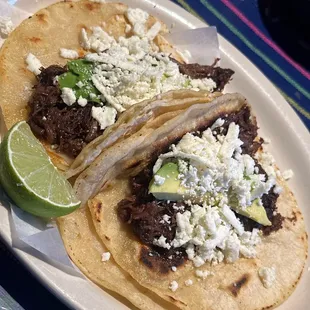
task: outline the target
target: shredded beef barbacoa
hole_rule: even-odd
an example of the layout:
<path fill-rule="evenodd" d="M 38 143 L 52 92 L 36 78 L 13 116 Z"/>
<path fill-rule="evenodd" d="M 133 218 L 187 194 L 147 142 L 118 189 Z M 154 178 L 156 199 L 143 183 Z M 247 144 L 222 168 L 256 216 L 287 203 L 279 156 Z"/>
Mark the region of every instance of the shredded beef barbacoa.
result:
<path fill-rule="evenodd" d="M 129 198 L 120 202 L 118 210 L 119 211 L 118 215 L 123 222 L 133 223 L 133 230 L 143 243 L 148 245 L 152 245 L 155 238 L 158 239 L 162 234 L 167 238 L 167 242 L 171 242 L 175 238 L 176 224 L 176 213 L 178 213 L 178 207 L 182 207 L 183 203 L 178 203 L 163 201 L 158 201 L 154 199 L 153 195 L 148 194 L 148 185 L 152 177 L 152 171 L 150 166 L 137 176 L 132 178 L 132 196 Z M 162 219 L 166 213 L 170 218 L 169 221 L 169 225 Z"/>
<path fill-rule="evenodd" d="M 246 108 L 239 111 L 226 116 L 222 114 L 221 118 L 225 120 L 225 123 L 220 127 L 214 129 L 215 135 L 221 134 L 222 135 L 226 135 L 228 130 L 229 124 L 233 122 L 239 125 L 239 139 L 244 143 L 241 147 L 243 153 L 248 154 L 253 157 L 254 155 L 260 147 L 263 141 L 262 140 L 258 141 L 254 141 L 257 135 L 258 127 L 250 121 L 250 114 L 251 116 L 250 110 Z M 200 130 L 203 131 L 207 129 L 207 127 Z"/>
<path fill-rule="evenodd" d="M 173 59 L 171 60 L 175 61 L 178 65 L 181 73 L 189 76 L 193 79 L 198 79 L 209 78 L 213 80 L 216 84 L 216 89 L 213 91 L 222 91 L 227 83 L 231 80 L 231 78 L 234 73 L 234 71 L 230 69 L 226 69 L 216 66 L 218 59 L 211 65 L 201 65 L 197 63 L 189 64 L 183 64 Z"/>
<path fill-rule="evenodd" d="M 167 238 L 166 242 L 170 242 L 174 239 L 176 232 L 176 214 L 179 212 L 183 213 L 187 208 L 183 203 L 184 209 L 180 209 L 181 203 L 175 204 L 171 202 L 157 200 L 154 196 L 148 193 L 148 187 L 152 177 L 152 169 L 154 162 L 151 165 L 142 171 L 136 176 L 131 179 L 131 184 L 132 196 L 121 201 L 118 206 L 118 214 L 121 221 L 125 223 L 131 224 L 133 231 L 138 238 L 156 252 L 160 252 L 164 257 L 166 257 L 177 251 L 184 254 L 186 259 L 186 253 L 180 248 L 173 248 L 167 250 L 153 246 L 153 240 L 158 238 L 162 235 Z M 239 125 L 240 132 L 239 137 L 243 142 L 242 149 L 244 154 L 254 155 L 261 145 L 263 141 L 254 142 L 258 129 L 256 125 L 253 125 L 249 118 L 251 112 L 247 108 L 237 112 L 221 117 L 226 121 L 222 127 L 221 134 L 226 135 L 230 123 L 234 122 Z M 266 236 L 273 232 L 281 228 L 283 219 L 281 215 L 277 213 L 276 203 L 278 195 L 273 192 L 273 187 L 268 193 L 262 196 L 262 202 L 268 217 L 272 223 L 272 226 L 263 226 L 252 220 L 246 217 L 236 214 L 244 226 L 245 230 L 250 231 L 254 228 L 260 228 Z M 256 161 L 256 165 L 259 169 L 259 173 L 267 175 L 261 166 Z M 170 215 L 170 223 L 166 223 L 163 219 L 164 214 Z M 206 129 L 201 127 L 200 133 Z M 220 131 L 218 127 L 215 131 Z"/>
<path fill-rule="evenodd" d="M 85 145 L 93 140 L 103 132 L 100 129 L 99 124 L 91 115 L 92 102 L 83 108 L 76 103 L 71 106 L 67 106 L 61 98 L 61 91 L 58 85 L 54 83 L 55 77 L 67 71 L 66 68 L 54 65 L 42 70 L 38 77 L 38 84 L 35 86 L 33 95 L 28 103 L 30 110 L 28 123 L 35 135 L 45 140 L 52 145 L 57 145 L 59 150 L 70 156 L 75 157 L 79 154 Z"/>
<path fill-rule="evenodd" d="M 177 248 L 165 249 L 153 245 L 154 239 L 159 239 L 162 235 L 167 238 L 166 242 L 170 243 L 175 237 L 176 229 L 177 225 L 176 220 L 176 214 L 179 212 L 183 213 L 188 207 L 184 207 L 182 203 L 176 203 L 164 201 L 158 201 L 154 199 L 153 195 L 148 194 L 148 185 L 152 178 L 152 168 L 148 167 L 139 174 L 132 178 L 132 196 L 120 202 L 118 206 L 118 215 L 122 222 L 131 224 L 134 234 L 145 244 L 149 246 L 151 250 L 148 252 L 153 256 L 157 256 L 157 260 L 160 260 L 161 271 L 164 269 L 169 270 L 173 266 L 178 266 L 182 264 L 186 258 L 186 253 L 184 248 Z M 169 224 L 162 219 L 165 214 L 169 216 Z"/>
<path fill-rule="evenodd" d="M 65 67 L 53 65 L 42 70 L 38 77 L 38 84 L 35 86 L 33 95 L 28 104 L 30 109 L 28 124 L 37 137 L 42 138 L 51 144 L 58 145 L 58 150 L 72 157 L 76 157 L 81 151 L 85 145 L 103 133 L 100 129 L 99 124 L 91 115 L 91 108 L 95 103 L 89 102 L 86 107 L 81 107 L 76 103 L 69 107 L 65 104 L 61 98 L 61 91 L 54 78 L 68 71 Z M 182 64 L 177 62 L 181 73 L 186 74 L 193 78 L 202 78 L 207 77 L 212 79 L 216 82 L 217 86 L 216 90 L 222 90 L 229 81 L 234 72 L 229 69 L 223 69 L 219 67 L 215 67 L 215 63 L 211 66 L 202 66 L 198 64 Z"/>

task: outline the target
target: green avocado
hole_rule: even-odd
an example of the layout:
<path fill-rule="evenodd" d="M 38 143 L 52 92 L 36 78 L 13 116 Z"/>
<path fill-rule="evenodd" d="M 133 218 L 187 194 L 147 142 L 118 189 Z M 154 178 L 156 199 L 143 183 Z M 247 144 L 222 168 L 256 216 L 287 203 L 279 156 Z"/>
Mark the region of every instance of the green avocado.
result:
<path fill-rule="evenodd" d="M 260 224 L 264 226 L 271 226 L 272 224 L 268 218 L 264 207 L 258 203 L 257 199 L 252 202 L 252 205 L 243 210 L 239 207 L 233 207 L 231 208 L 239 214 L 249 218 Z"/>
<path fill-rule="evenodd" d="M 153 178 L 149 186 L 149 193 L 153 194 L 154 197 L 160 200 L 165 200 L 176 201 L 188 199 L 190 198 L 187 193 L 186 192 L 186 188 L 181 185 L 181 182 L 178 177 L 179 173 L 178 166 L 176 163 L 170 162 L 165 164 L 154 174 L 165 179 L 161 185 L 155 183 L 155 175 Z M 231 207 L 234 211 L 246 217 L 247 217 L 264 226 L 269 226 L 273 224 L 270 221 L 267 216 L 265 208 L 259 204 L 257 199 L 253 201 L 252 205 L 243 210 L 236 204 L 232 204 Z M 190 199 L 193 200 L 193 197 Z"/>
<path fill-rule="evenodd" d="M 68 71 L 59 76 L 58 81 L 59 85 L 61 89 L 65 87 L 73 89 L 74 92 L 77 99 L 80 97 L 86 98 L 89 102 L 94 102 L 99 103 L 101 102 L 100 98 L 95 98 L 90 97 L 90 94 L 95 94 L 99 97 L 100 93 L 94 85 L 91 79 L 93 67 L 93 63 L 87 61 L 83 59 L 77 59 L 79 60 L 74 60 L 67 63 Z M 83 87 L 78 87 L 77 84 L 78 82 L 82 82 Z"/>
<path fill-rule="evenodd" d="M 157 172 L 156 175 L 161 177 L 165 179 L 161 185 L 155 183 L 155 175 L 153 178 L 149 186 L 149 192 L 153 194 L 154 197 L 160 200 L 169 200 L 174 201 L 183 200 L 186 189 L 182 186 L 180 181 L 178 178 L 179 173 L 177 163 L 169 162 L 161 167 Z"/>

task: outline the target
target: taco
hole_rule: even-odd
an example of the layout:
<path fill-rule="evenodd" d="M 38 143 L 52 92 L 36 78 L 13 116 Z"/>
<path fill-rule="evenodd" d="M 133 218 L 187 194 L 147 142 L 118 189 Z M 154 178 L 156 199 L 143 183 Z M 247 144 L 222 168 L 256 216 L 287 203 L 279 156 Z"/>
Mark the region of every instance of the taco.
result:
<path fill-rule="evenodd" d="M 140 284 L 181 309 L 260 309 L 273 308 L 282 303 L 293 291 L 301 276 L 307 255 L 307 237 L 303 217 L 294 197 L 268 153 L 262 147 L 263 139 L 258 136 L 256 119 L 246 99 L 238 94 L 225 94 L 206 104 L 194 104 L 171 118 L 165 120 L 164 125 L 155 127 L 150 130 L 146 126 L 129 137 L 104 151 L 100 162 L 96 161 L 85 170 L 81 179 L 77 179 L 76 190 L 84 199 L 99 192 L 88 204 L 96 231 L 118 265 L 125 270 Z M 102 176 L 97 187 L 92 184 L 98 166 Z M 115 159 L 105 161 L 112 153 Z"/>
<path fill-rule="evenodd" d="M 137 283 L 127 272 L 120 268 L 112 257 L 108 260 L 102 263 L 102 254 L 109 252 L 107 248 L 99 238 L 94 227 L 89 209 L 82 207 L 71 214 L 57 219 L 59 230 L 66 249 L 71 259 L 88 278 L 105 289 L 115 292 L 124 297 L 134 305 L 142 309 L 174 309 L 173 304 L 165 301 L 156 294 Z M 220 93 L 213 93 L 181 90 L 164 94 L 159 100 L 147 101 L 134 105 L 139 111 L 134 119 L 127 118 L 129 110 L 120 117 L 122 121 L 118 131 L 122 132 L 122 137 L 118 143 L 122 143 L 131 137 L 131 127 L 137 122 L 140 124 L 139 131 L 144 130 L 154 130 L 162 126 L 168 120 L 178 115 L 187 108 L 195 104 L 205 104 L 220 96 Z M 118 159 L 114 155 L 109 158 L 102 158 L 104 153 L 94 162 L 110 160 L 116 161 Z M 110 133 L 107 142 L 114 137 L 116 130 Z M 100 167 L 97 166 L 96 177 L 101 175 Z M 112 130 L 113 126 L 111 126 L 103 136 Z M 92 181 L 99 184 L 101 180 L 94 180 Z M 88 151 L 88 145 L 82 153 Z M 81 179 L 86 176 L 82 172 Z"/>
<path fill-rule="evenodd" d="M 101 152 L 102 136 L 106 129 L 115 123 L 113 132 L 122 121 L 117 121 L 121 114 L 135 104 L 170 90 L 186 88 L 196 90 L 221 91 L 231 78 L 233 71 L 229 69 L 222 69 L 214 64 L 209 66 L 201 66 L 197 64 L 185 64 L 180 55 L 162 36 L 168 32 L 166 25 L 142 10 L 129 8 L 122 3 L 99 3 L 83 0 L 78 2 L 59 2 L 38 12 L 25 21 L 12 32 L 2 47 L 0 54 L 0 70 L 2 79 L 0 87 L 1 103 L 5 121 L 8 128 L 18 121 L 27 120 L 32 130 L 43 143 L 57 166 L 63 170 L 67 170 L 68 166 L 87 144 L 99 137 L 101 138 L 91 146 L 96 147 L 89 158 L 90 163 Z M 114 143 L 121 135 L 115 134 L 109 143 Z M 79 158 L 73 167 L 79 166 L 85 160 Z M 80 172 L 74 169 L 68 175 Z M 134 118 L 134 113 L 130 112 L 130 117 Z"/>

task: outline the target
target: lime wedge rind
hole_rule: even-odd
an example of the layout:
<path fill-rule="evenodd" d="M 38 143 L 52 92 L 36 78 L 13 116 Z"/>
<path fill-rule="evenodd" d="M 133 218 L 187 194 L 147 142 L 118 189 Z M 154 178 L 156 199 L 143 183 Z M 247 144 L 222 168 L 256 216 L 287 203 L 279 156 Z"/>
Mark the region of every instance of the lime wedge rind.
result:
<path fill-rule="evenodd" d="M 52 202 L 49 198 L 50 198 L 50 195 L 47 197 L 41 195 L 35 192 L 32 188 L 28 186 L 27 182 L 25 182 L 25 178 L 22 176 L 20 174 L 15 168 L 15 166 L 13 162 L 12 157 L 13 152 L 9 149 L 9 158 L 11 165 L 11 166 L 14 170 L 14 171 L 17 175 L 23 182 L 28 191 L 32 192 L 33 194 L 41 199 L 45 200 L 54 204 L 56 202 Z M 19 122 L 12 130 L 11 135 L 9 135 L 8 139 L 8 143 L 10 146 L 11 142 L 11 139 L 14 133 L 14 131 L 17 131 L 22 124 L 26 122 Z M 70 203 L 72 204 L 67 205 L 56 203 L 58 207 L 62 207 L 67 208 L 75 205 L 81 201 L 77 201 L 75 202 Z M 49 164 L 53 164 L 52 163 L 49 157 L 47 157 Z M 41 146 L 42 147 L 42 151 L 45 152 L 45 149 Z M 24 137 L 28 137 L 22 133 L 21 133 Z M 52 183 L 50 181 L 50 187 Z"/>
<path fill-rule="evenodd" d="M 14 125 L 3 140 L 0 146 L 0 181 L 4 188 L 17 205 L 23 209 L 33 214 L 44 217 L 55 217 L 65 215 L 72 212 L 81 204 L 76 198 L 72 188 L 68 181 L 59 173 L 57 169 L 52 163 L 47 153 L 42 145 L 33 135 L 30 128 L 27 123 L 23 121 Z"/>

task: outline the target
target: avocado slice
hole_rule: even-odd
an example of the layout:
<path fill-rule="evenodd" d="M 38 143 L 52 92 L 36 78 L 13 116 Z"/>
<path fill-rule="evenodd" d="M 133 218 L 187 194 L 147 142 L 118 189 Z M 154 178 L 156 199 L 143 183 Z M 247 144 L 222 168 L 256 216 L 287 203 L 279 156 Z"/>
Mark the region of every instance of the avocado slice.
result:
<path fill-rule="evenodd" d="M 149 186 L 149 193 L 153 194 L 156 199 L 163 200 L 178 201 L 190 198 L 186 192 L 186 188 L 181 185 L 181 182 L 178 177 L 179 173 L 178 166 L 176 163 L 170 162 L 165 164 L 157 171 L 156 175 L 164 178 L 164 182 L 160 185 L 155 183 L 155 178 L 154 176 Z M 266 212 L 265 208 L 258 203 L 258 198 L 252 202 L 252 205 L 243 210 L 238 205 L 237 201 L 230 204 L 232 209 L 236 212 L 255 221 L 256 222 L 264 226 L 271 226 L 272 224 L 268 218 Z M 203 198 L 200 201 L 208 198 L 207 195 Z M 191 201 L 192 199 L 195 197 L 191 197 Z"/>
<path fill-rule="evenodd" d="M 243 210 L 239 207 L 235 207 L 231 206 L 233 210 L 237 212 L 239 214 L 249 218 L 260 224 L 264 226 L 271 226 L 272 224 L 268 218 L 264 207 L 258 203 L 258 199 L 255 199 L 252 203 L 252 205 L 248 207 Z"/>
<path fill-rule="evenodd" d="M 154 197 L 160 200 L 167 200 L 174 201 L 183 200 L 186 190 L 181 184 L 181 182 L 178 178 L 179 173 L 177 163 L 170 162 L 165 164 L 157 171 L 156 175 L 161 177 L 165 179 L 162 185 L 156 184 L 154 176 L 149 186 L 149 193 L 153 194 Z"/>

